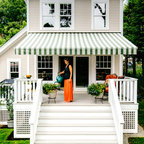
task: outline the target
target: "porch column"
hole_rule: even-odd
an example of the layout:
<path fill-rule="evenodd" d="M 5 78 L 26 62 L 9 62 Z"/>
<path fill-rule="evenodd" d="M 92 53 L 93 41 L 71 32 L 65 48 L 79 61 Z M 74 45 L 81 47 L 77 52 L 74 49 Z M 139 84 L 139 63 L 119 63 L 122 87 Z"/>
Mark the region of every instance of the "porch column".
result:
<path fill-rule="evenodd" d="M 96 57 L 97 56 L 93 55 L 89 57 L 91 58 L 90 59 L 89 64 L 90 66 L 89 70 L 90 68 L 89 77 L 89 84 L 95 83 L 96 81 Z"/>
<path fill-rule="evenodd" d="M 123 55 L 119 55 L 119 75 L 123 75 Z"/>
<path fill-rule="evenodd" d="M 27 75 L 30 74 L 30 64 L 29 55 L 27 55 Z"/>
<path fill-rule="evenodd" d="M 55 55 L 53 57 L 53 81 L 56 81 L 56 77 L 58 73 L 59 67 L 59 56 Z"/>

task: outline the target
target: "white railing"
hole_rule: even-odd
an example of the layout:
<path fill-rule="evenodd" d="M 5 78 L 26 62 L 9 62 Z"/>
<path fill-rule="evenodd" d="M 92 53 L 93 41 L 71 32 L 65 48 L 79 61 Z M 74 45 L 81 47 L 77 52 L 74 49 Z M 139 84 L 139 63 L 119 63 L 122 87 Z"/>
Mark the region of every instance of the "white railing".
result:
<path fill-rule="evenodd" d="M 2 104 L 6 104 L 6 98 L 8 98 L 9 100 L 10 96 L 10 95 L 14 95 L 14 93 L 13 84 L 2 84 L 1 82 L 0 87 L 0 101 Z"/>
<path fill-rule="evenodd" d="M 33 101 L 32 109 L 31 110 L 31 114 L 29 122 L 30 126 L 30 144 L 34 144 L 36 132 L 37 130 L 38 119 L 39 117 L 40 109 L 42 101 L 42 80 L 39 79 L 37 82 L 37 86 L 35 95 Z"/>
<path fill-rule="evenodd" d="M 20 102 L 28 102 L 26 103 L 30 102 L 33 102 L 33 99 L 36 91 L 37 85 L 37 81 L 39 80 L 27 79 L 15 79 L 14 83 L 15 97 L 14 95 L 15 99 L 15 103 Z"/>
<path fill-rule="evenodd" d="M 137 79 L 128 77 L 124 78 L 126 79 L 114 79 L 115 84 L 117 93 L 119 98 L 119 101 L 122 102 L 130 102 L 137 103 Z"/>
<path fill-rule="evenodd" d="M 117 91 L 116 90 L 115 83 L 114 79 L 109 79 L 109 102 L 111 106 L 112 109 L 112 113 L 113 117 L 116 130 L 117 137 L 118 141 L 118 144 L 123 144 L 123 127 L 124 121 L 121 108 L 120 103 L 118 97 Z"/>

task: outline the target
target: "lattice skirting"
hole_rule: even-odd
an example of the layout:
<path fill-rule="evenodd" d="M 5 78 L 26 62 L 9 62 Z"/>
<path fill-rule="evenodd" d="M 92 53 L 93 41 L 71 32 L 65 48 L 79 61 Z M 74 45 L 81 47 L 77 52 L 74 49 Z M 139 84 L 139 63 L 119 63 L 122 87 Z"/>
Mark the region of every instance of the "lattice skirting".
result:
<path fill-rule="evenodd" d="M 9 118 L 9 114 L 7 110 L 6 106 L 2 106 L 4 107 L 0 107 L 0 124 L 3 125 L 7 125 L 7 122 Z"/>
<path fill-rule="evenodd" d="M 124 127 L 124 131 L 122 132 L 127 133 L 137 133 L 138 129 L 138 109 L 134 107 L 128 107 L 130 108 L 126 107 L 123 109 L 122 107 L 122 111 L 124 118 L 124 123 L 125 121 L 124 125 L 123 129 Z"/>
<path fill-rule="evenodd" d="M 19 107 L 18 105 L 15 109 L 14 107 L 14 137 L 17 138 L 30 138 L 30 129 L 29 120 L 31 113 L 31 109 L 28 107 L 27 109 L 25 105 L 25 109 L 24 107 L 19 105 Z"/>

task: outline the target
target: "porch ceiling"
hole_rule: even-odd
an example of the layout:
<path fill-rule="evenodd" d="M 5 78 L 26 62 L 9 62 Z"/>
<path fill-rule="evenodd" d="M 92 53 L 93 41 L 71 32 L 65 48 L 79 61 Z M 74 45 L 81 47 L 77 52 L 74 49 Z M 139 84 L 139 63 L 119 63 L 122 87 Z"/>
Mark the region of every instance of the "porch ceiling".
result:
<path fill-rule="evenodd" d="M 15 53 L 20 55 L 23 54 L 47 55 L 87 55 L 94 54 L 92 55 L 105 54 L 136 54 L 137 52 L 137 47 L 128 40 L 118 32 L 51 32 L 47 33 L 43 32 L 44 33 L 29 33 L 24 40 L 21 41 L 15 48 Z"/>

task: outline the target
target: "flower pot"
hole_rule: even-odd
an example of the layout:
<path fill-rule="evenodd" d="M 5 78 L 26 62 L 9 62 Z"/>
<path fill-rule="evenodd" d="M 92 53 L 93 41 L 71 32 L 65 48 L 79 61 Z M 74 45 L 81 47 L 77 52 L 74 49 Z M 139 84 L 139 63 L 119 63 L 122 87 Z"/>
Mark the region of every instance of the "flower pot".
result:
<path fill-rule="evenodd" d="M 7 121 L 8 127 L 9 128 L 13 128 L 14 126 L 13 120 L 9 120 Z"/>
<path fill-rule="evenodd" d="M 55 89 L 54 91 L 49 93 L 49 98 L 51 99 L 55 99 L 57 94 L 57 91 Z"/>
<path fill-rule="evenodd" d="M 100 99 L 101 98 L 103 98 L 103 96 L 104 92 L 103 92 L 98 96 L 95 97 Z"/>

